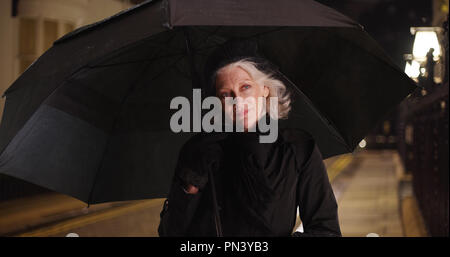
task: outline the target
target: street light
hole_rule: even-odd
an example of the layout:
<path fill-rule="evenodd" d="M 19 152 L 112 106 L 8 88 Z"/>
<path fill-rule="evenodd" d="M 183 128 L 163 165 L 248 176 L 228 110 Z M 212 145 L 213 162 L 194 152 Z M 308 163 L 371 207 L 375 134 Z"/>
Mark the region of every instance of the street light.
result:
<path fill-rule="evenodd" d="M 418 61 L 412 60 L 407 60 L 405 67 L 405 72 L 407 75 L 415 80 L 417 80 L 419 76 L 421 71 L 420 70 L 420 64 Z"/>
<path fill-rule="evenodd" d="M 411 27 L 411 34 L 415 35 L 415 38 L 413 46 L 413 55 L 415 59 L 423 62 L 426 61 L 426 57 L 428 52 L 430 48 L 434 48 L 433 56 L 435 61 L 438 61 L 441 55 L 441 50 L 437 34 L 437 30 L 441 28 L 437 27 Z"/>
<path fill-rule="evenodd" d="M 410 31 L 412 35 L 415 35 L 412 54 L 408 54 L 404 55 L 406 62 L 405 69 L 405 73 L 410 77 L 417 82 L 419 79 L 419 77 L 426 77 L 430 74 L 434 74 L 433 81 L 437 83 L 441 83 L 441 60 L 442 54 L 441 47 L 439 42 L 438 33 L 441 33 L 442 28 L 438 27 L 411 27 Z M 427 55 L 432 47 L 433 51 L 432 54 L 433 56 L 432 60 L 436 62 L 436 68 L 431 72 L 427 70 Z"/>

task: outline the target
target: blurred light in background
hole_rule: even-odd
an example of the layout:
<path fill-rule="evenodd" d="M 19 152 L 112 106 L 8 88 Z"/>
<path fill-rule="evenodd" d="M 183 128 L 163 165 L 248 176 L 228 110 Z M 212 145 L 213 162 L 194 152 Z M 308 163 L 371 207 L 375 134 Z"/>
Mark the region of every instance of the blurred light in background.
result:
<path fill-rule="evenodd" d="M 405 54 L 404 59 L 406 60 L 405 69 L 405 73 L 411 78 L 417 82 L 419 79 L 419 77 L 427 77 L 429 72 L 427 69 L 427 54 L 431 48 L 434 49 L 433 54 L 433 59 L 436 63 L 434 66 L 432 74 L 434 75 L 433 79 L 435 83 L 440 83 L 442 80 L 443 71 L 442 58 L 442 51 L 440 41 L 438 36 L 441 32 L 443 28 L 437 27 L 411 27 L 410 30 L 411 34 L 415 36 L 413 47 L 412 54 Z"/>
<path fill-rule="evenodd" d="M 436 31 L 441 28 L 431 27 L 411 27 L 411 34 L 415 35 L 415 38 L 413 46 L 413 56 L 415 60 L 422 61 L 426 61 L 426 55 L 430 48 L 434 49 L 433 55 L 435 61 L 439 60 L 441 53 L 440 45 L 439 42 Z"/>
<path fill-rule="evenodd" d="M 420 63 L 414 60 L 410 60 L 412 61 L 407 61 L 406 64 L 405 69 L 405 73 L 410 77 L 414 79 L 416 79 L 419 77 L 420 73 Z"/>
<path fill-rule="evenodd" d="M 365 140 L 363 139 L 364 140 L 360 141 L 359 146 L 361 148 L 365 148 L 367 144 Z"/>

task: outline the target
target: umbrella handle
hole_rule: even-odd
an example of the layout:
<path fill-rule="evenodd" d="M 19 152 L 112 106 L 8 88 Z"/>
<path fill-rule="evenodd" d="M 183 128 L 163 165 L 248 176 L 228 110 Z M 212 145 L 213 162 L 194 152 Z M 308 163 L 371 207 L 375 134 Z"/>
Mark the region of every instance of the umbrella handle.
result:
<path fill-rule="evenodd" d="M 213 204 L 214 218 L 215 222 L 216 232 L 217 237 L 223 237 L 222 230 L 222 228 L 220 218 L 218 207 L 217 197 L 216 193 L 214 180 L 212 170 L 211 168 L 208 173 L 211 187 Z"/>

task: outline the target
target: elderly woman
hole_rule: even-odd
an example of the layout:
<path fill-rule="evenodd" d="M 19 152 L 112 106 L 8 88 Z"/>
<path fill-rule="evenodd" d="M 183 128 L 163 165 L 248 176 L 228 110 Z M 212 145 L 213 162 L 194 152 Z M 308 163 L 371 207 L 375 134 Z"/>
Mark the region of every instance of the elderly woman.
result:
<path fill-rule="evenodd" d="M 216 236 L 216 225 L 214 204 L 217 203 L 223 236 L 341 236 L 337 212 L 337 205 L 320 152 L 313 138 L 306 131 L 290 129 L 280 129 L 275 143 L 259 143 L 259 136 L 263 134 L 258 125 L 259 119 L 286 119 L 290 110 L 290 96 L 282 79 L 278 76 L 275 67 L 259 54 L 257 44 L 250 41 L 232 41 L 225 44 L 211 55 L 206 64 L 206 90 L 208 95 L 214 95 L 220 98 L 224 107 L 223 112 L 236 124 L 241 121 L 245 132 L 209 133 L 200 133 L 189 140 L 181 149 L 178 162 L 170 191 L 161 213 L 161 221 L 158 229 L 160 236 Z M 269 97 L 278 97 L 278 114 L 269 112 L 270 104 L 262 105 L 255 100 L 262 96 L 269 104 Z M 225 97 L 251 99 L 255 101 L 242 101 L 230 109 L 225 107 Z M 304 232 L 293 232 L 297 215 L 297 206 L 302 221 Z M 208 174 L 211 170 L 214 174 L 214 196 Z M 213 201 L 213 195 L 217 201 Z"/>

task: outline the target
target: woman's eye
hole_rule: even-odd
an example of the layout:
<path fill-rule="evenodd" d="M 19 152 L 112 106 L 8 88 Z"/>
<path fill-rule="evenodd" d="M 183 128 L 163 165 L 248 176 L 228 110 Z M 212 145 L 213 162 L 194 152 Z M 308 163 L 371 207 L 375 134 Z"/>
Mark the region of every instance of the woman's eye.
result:
<path fill-rule="evenodd" d="M 222 98 L 228 97 L 228 93 L 222 93 L 219 95 L 221 99 Z"/>
<path fill-rule="evenodd" d="M 249 89 L 251 86 L 247 84 L 246 84 L 242 86 L 242 89 Z"/>

